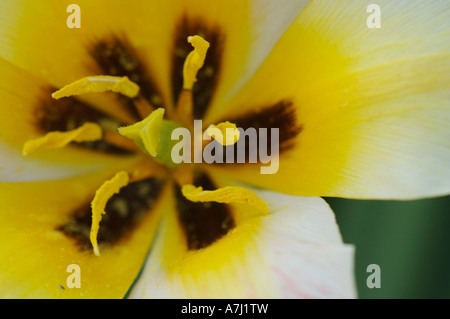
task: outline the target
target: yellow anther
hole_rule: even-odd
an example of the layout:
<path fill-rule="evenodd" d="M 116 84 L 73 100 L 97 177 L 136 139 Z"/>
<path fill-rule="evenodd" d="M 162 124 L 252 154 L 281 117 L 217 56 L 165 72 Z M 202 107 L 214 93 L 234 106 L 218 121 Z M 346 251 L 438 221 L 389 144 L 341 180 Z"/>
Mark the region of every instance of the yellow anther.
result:
<path fill-rule="evenodd" d="M 184 81 L 183 86 L 184 89 L 191 90 L 194 84 L 197 80 L 196 76 L 198 72 L 203 66 L 206 56 L 207 51 L 210 45 L 208 42 L 201 37 L 197 35 L 188 37 L 188 42 L 191 43 L 194 48 L 193 52 L 190 52 L 185 61 L 183 71 L 183 77 Z"/>
<path fill-rule="evenodd" d="M 227 122 L 222 122 L 216 125 L 212 125 L 208 127 L 206 131 L 208 135 L 212 137 L 216 140 L 221 144 L 226 146 L 235 144 L 239 140 L 240 136 L 240 131 L 237 129 L 236 124 L 225 121 Z M 225 138 L 223 137 L 225 134 Z"/>
<path fill-rule="evenodd" d="M 100 76 L 89 76 L 76 81 L 63 87 L 63 88 L 53 93 L 52 96 L 55 99 L 59 99 L 76 95 L 80 95 L 88 93 L 101 93 L 110 91 L 123 94 L 128 97 L 133 98 L 137 96 L 140 89 L 138 85 L 128 79 L 128 77 Z"/>
<path fill-rule="evenodd" d="M 61 148 L 65 146 L 71 142 L 81 142 L 101 140 L 102 136 L 102 129 L 98 124 L 94 123 L 87 122 L 80 127 L 76 129 L 65 132 L 54 131 L 48 133 L 44 136 L 36 139 L 29 140 L 24 144 L 22 152 L 25 157 L 34 151 L 40 148 Z"/>
<path fill-rule="evenodd" d="M 123 171 L 120 171 L 111 179 L 103 183 L 101 187 L 97 190 L 94 198 L 91 203 L 92 215 L 92 222 L 90 234 L 90 240 L 92 244 L 95 256 L 100 256 L 100 253 L 98 245 L 97 238 L 100 222 L 102 218 L 102 215 L 106 213 L 105 208 L 108 201 L 112 196 L 120 191 L 120 189 L 129 184 L 129 177 L 127 173 Z"/>
<path fill-rule="evenodd" d="M 197 187 L 189 184 L 182 187 L 182 194 L 189 200 L 195 202 L 208 202 L 231 203 L 237 203 L 246 204 L 256 208 L 266 213 L 268 212 L 268 207 L 265 201 L 259 198 L 256 194 L 249 190 L 241 187 L 229 186 L 215 190 L 211 191 L 204 191 L 201 187 Z"/>
<path fill-rule="evenodd" d="M 156 157 L 160 141 L 161 130 L 163 121 L 164 112 L 165 112 L 163 108 L 159 108 L 151 113 L 148 117 L 141 121 L 129 126 L 119 128 L 119 133 L 133 140 L 138 144 L 142 142 L 144 147 L 148 152 L 151 156 Z"/>

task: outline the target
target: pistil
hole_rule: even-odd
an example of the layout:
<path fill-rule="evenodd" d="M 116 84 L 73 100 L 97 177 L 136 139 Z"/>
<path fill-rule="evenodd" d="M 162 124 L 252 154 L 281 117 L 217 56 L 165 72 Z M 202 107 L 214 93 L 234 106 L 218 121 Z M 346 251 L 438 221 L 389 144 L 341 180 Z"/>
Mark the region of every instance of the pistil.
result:
<path fill-rule="evenodd" d="M 132 125 L 124 127 L 119 128 L 119 133 L 133 140 L 140 146 L 144 148 L 152 157 L 156 157 L 158 154 L 158 150 L 160 143 L 161 128 L 163 123 L 163 118 L 165 110 L 161 108 L 151 113 L 151 114 L 143 120 Z"/>

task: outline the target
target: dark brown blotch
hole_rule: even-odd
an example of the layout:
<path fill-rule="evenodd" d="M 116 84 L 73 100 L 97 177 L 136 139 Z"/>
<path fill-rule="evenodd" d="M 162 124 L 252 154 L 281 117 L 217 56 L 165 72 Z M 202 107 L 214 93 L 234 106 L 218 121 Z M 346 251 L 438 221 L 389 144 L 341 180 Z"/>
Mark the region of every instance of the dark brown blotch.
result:
<path fill-rule="evenodd" d="M 145 216 L 150 213 L 158 198 L 163 186 L 163 181 L 156 178 L 152 178 L 132 183 L 120 190 L 120 192 L 109 199 L 105 209 L 106 213 L 102 217 L 98 234 L 98 243 L 104 248 L 111 246 L 123 239 L 127 237 Z M 56 228 L 74 241 L 81 250 L 93 249 L 90 242 L 90 232 L 92 220 L 92 215 L 90 203 L 87 203 L 74 211 L 71 218 L 64 224 Z"/>
<path fill-rule="evenodd" d="M 44 134 L 54 131 L 59 131 L 63 132 L 75 129 L 87 122 L 93 122 L 99 124 L 105 130 L 125 125 L 109 115 L 102 112 L 88 104 L 81 101 L 73 97 L 64 98 L 59 100 L 54 100 L 50 95 L 57 90 L 54 87 L 43 90 L 45 98 L 41 100 L 35 109 L 34 120 L 34 125 L 38 131 Z M 126 150 L 107 143 L 102 140 L 97 141 L 78 143 L 71 143 L 81 147 L 104 152 L 118 154 L 129 154 L 130 152 Z"/>
<path fill-rule="evenodd" d="M 192 202 L 186 199 L 181 192 L 180 186 L 175 185 L 175 193 L 177 202 L 178 220 L 184 232 L 189 250 L 196 250 L 208 247 L 219 239 L 226 235 L 229 231 L 235 227 L 235 223 L 229 205 L 215 202 L 200 203 L 198 202 Z M 201 174 L 195 177 L 194 184 L 197 186 L 202 186 L 204 190 L 214 190 L 217 188 L 206 174 Z"/>
<path fill-rule="evenodd" d="M 95 41 L 89 48 L 89 52 L 103 75 L 118 76 L 127 76 L 130 80 L 139 85 L 140 89 L 140 94 L 151 104 L 156 108 L 163 107 L 161 95 L 155 80 L 153 79 L 148 71 L 148 67 L 136 48 L 129 42 L 125 36 L 120 37 L 115 35 L 110 36 L 110 37 Z M 140 119 L 140 115 L 135 106 L 133 100 L 123 96 L 117 95 L 120 100 L 128 110 L 136 119 Z"/>
<path fill-rule="evenodd" d="M 186 41 L 189 36 L 197 35 L 201 36 L 210 43 L 210 47 L 207 53 L 204 65 L 199 71 L 197 75 L 197 81 L 194 85 L 193 90 L 193 114 L 195 119 L 201 119 L 205 113 L 214 93 L 218 80 L 221 69 L 222 56 L 225 43 L 225 37 L 218 27 L 207 27 L 205 23 L 198 19 L 189 19 L 184 17 L 175 29 L 174 42 L 172 57 L 172 86 L 173 98 L 176 104 L 183 85 L 183 68 L 186 57 L 193 49 L 192 45 Z"/>
<path fill-rule="evenodd" d="M 249 163 L 249 154 L 253 154 L 258 157 L 259 151 L 259 141 L 262 137 L 267 143 L 267 152 L 269 156 L 272 154 L 271 133 L 271 129 L 275 128 L 279 128 L 279 155 L 291 149 L 295 146 L 296 137 L 302 132 L 303 126 L 298 122 L 294 106 L 290 101 L 284 100 L 271 106 L 256 109 L 251 112 L 235 118 L 227 118 L 226 120 L 236 124 L 237 127 L 246 130 L 252 127 L 256 129 L 258 141 L 255 148 L 251 148 L 248 139 L 246 139 L 245 147 L 245 162 Z M 234 162 L 237 164 L 238 144 L 224 147 L 223 154 L 234 151 Z M 260 128 L 267 128 L 267 136 L 262 136 L 258 133 Z M 225 157 L 223 162 L 226 162 Z M 235 149 L 230 151 L 231 148 Z"/>

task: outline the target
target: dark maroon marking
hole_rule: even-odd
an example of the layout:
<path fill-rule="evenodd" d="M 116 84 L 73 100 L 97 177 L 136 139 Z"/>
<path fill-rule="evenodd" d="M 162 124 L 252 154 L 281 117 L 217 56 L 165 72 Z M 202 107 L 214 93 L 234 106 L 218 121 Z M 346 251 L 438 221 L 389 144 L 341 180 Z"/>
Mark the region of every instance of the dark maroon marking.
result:
<path fill-rule="evenodd" d="M 44 90 L 45 97 L 35 109 L 34 119 L 35 119 L 34 125 L 39 132 L 46 133 L 56 131 L 61 131 L 63 132 L 78 128 L 87 122 L 94 122 L 98 124 L 106 131 L 109 126 L 117 127 L 125 125 L 116 119 L 73 97 L 64 98 L 59 100 L 52 99 L 51 94 L 57 90 L 53 88 L 49 88 Z M 100 140 L 99 141 L 78 143 L 72 143 L 72 144 L 99 151 L 117 154 L 129 154 L 130 152 L 124 149 L 115 146 Z"/>
<path fill-rule="evenodd" d="M 98 243 L 104 247 L 113 245 L 123 238 L 130 234 L 147 213 L 149 213 L 158 199 L 162 189 L 163 181 L 155 178 L 148 179 L 132 183 L 121 189 L 119 193 L 110 198 L 105 208 L 106 214 L 102 215 L 98 236 Z M 87 203 L 74 211 L 70 220 L 66 223 L 58 227 L 57 230 L 61 231 L 67 236 L 75 240 L 77 246 L 82 250 L 92 249 L 90 238 L 90 232 L 92 220 L 92 215 L 90 203 Z"/>
<path fill-rule="evenodd" d="M 205 113 L 214 93 L 218 80 L 221 67 L 223 49 L 225 44 L 225 38 L 218 28 L 207 28 L 206 25 L 198 20 L 188 20 L 185 16 L 175 30 L 173 51 L 172 64 L 172 91 L 175 103 L 177 101 L 183 85 L 183 67 L 187 56 L 193 49 L 192 45 L 186 41 L 189 36 L 197 35 L 201 36 L 210 43 L 210 47 L 207 53 L 204 65 L 199 71 L 197 75 L 197 81 L 194 85 L 193 90 L 193 114 L 195 119 L 201 119 Z"/>
<path fill-rule="evenodd" d="M 140 94 L 152 105 L 157 108 L 163 107 L 161 95 L 155 81 L 151 78 L 150 74 L 147 70 L 147 65 L 143 62 L 145 61 L 140 55 L 138 51 L 124 36 L 120 37 L 114 35 L 107 38 L 96 41 L 89 50 L 89 52 L 104 75 L 117 76 L 127 76 L 130 80 L 139 85 L 140 89 Z M 141 118 L 134 104 L 133 99 L 118 95 L 119 99 L 127 108 L 132 115 L 137 119 Z"/>
<path fill-rule="evenodd" d="M 258 134 L 260 128 L 267 128 L 267 137 L 266 139 L 268 144 L 267 151 L 268 155 L 272 155 L 271 138 L 271 128 L 279 128 L 279 155 L 294 147 L 297 135 L 301 133 L 303 129 L 302 125 L 298 124 L 293 104 L 289 101 L 281 101 L 272 106 L 263 108 L 258 108 L 259 111 L 254 111 L 235 118 L 231 118 L 223 119 L 236 124 L 237 127 L 246 130 L 249 128 L 255 128 Z M 258 155 L 259 153 L 258 146 L 255 149 L 250 149 L 248 141 L 246 141 L 246 163 L 248 163 L 250 153 Z M 226 149 L 234 148 L 235 164 L 237 161 L 237 144 L 226 146 L 223 151 L 224 157 L 228 150 Z M 258 136 L 258 145 L 259 145 L 260 136 Z"/>
<path fill-rule="evenodd" d="M 231 213 L 229 205 L 215 202 L 200 203 L 198 202 L 192 202 L 186 199 L 181 192 L 180 186 L 175 185 L 175 191 L 177 202 L 178 218 L 181 226 L 186 236 L 187 244 L 189 250 L 196 250 L 208 247 L 216 241 L 226 235 L 229 231 L 235 227 L 235 223 Z M 195 186 L 202 186 L 204 190 L 214 190 L 217 188 L 206 174 L 197 175 L 194 181 Z"/>

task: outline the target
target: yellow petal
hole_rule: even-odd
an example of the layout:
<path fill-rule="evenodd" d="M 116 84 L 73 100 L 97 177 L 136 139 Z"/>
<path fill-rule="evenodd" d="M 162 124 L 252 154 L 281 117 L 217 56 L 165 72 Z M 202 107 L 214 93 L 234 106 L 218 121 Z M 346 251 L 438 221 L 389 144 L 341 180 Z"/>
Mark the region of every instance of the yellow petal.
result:
<path fill-rule="evenodd" d="M 310 3 L 283 36 L 254 77 L 231 103 L 215 105 L 207 122 L 215 122 L 236 117 L 286 100 L 293 103 L 295 122 L 304 129 L 293 138 L 294 147 L 280 155 L 279 170 L 277 174 L 261 176 L 258 165 L 241 167 L 221 172 L 253 184 L 290 194 L 318 196 L 339 196 L 355 198 L 406 199 L 447 194 L 450 192 L 450 171 L 447 166 L 450 161 L 450 112 L 448 100 L 450 85 L 450 34 L 447 14 L 450 4 L 444 1 L 377 1 L 382 9 L 382 29 L 368 29 L 366 23 L 368 2 L 345 0 L 335 4 L 321 0 Z"/>
<path fill-rule="evenodd" d="M 65 106 L 68 108 L 74 106 L 82 108 L 84 104 L 77 104 L 71 99 L 67 105 L 60 105 L 68 102 L 68 100 L 55 101 L 51 96 L 52 91 L 48 84 L 14 66 L 10 63 L 0 59 L 0 98 L 1 102 L 0 109 L 0 181 L 20 181 L 49 180 L 61 178 L 67 178 L 121 165 L 119 162 L 126 166 L 129 161 L 135 161 L 130 157 L 126 158 L 100 152 L 94 152 L 90 150 L 69 146 L 61 150 L 47 150 L 43 149 L 28 158 L 22 157 L 22 148 L 26 141 L 42 137 L 46 132 L 40 123 L 42 113 Z M 104 114 L 105 118 L 109 119 L 109 115 Z"/>
<path fill-rule="evenodd" d="M 240 205 L 231 205 L 237 226 L 225 236 L 208 247 L 198 250 L 186 251 L 183 235 L 174 207 L 168 210 L 163 222 L 161 232 L 154 245 L 153 251 L 148 260 L 142 273 L 130 294 L 130 298 L 354 298 L 356 294 L 353 276 L 353 248 L 343 244 L 332 212 L 326 203 L 320 198 L 307 198 L 295 197 L 264 191 L 251 190 L 269 203 L 271 214 L 263 215 L 256 213 L 255 209 Z"/>
<path fill-rule="evenodd" d="M 97 1 L 81 0 L 77 2 L 81 9 L 82 25 L 80 29 L 69 29 L 66 25 L 68 4 L 55 0 L 45 0 L 39 5 L 22 0 L 1 3 L 0 18 L 0 41 L 4 44 L 0 49 L 0 56 L 29 71 L 46 79 L 55 87 L 61 87 L 80 78 L 94 74 L 105 74 L 95 63 L 89 50 L 95 42 L 104 39 L 108 42 L 111 38 L 124 36 L 137 52 L 149 78 L 156 79 L 157 91 L 162 94 L 155 98 L 162 99 L 165 106 L 173 104 L 171 91 L 173 67 L 171 63 L 175 55 L 174 38 L 180 31 L 180 25 L 186 16 L 194 25 L 205 25 L 209 29 L 214 29 L 225 36 L 226 40 L 216 95 L 219 101 L 228 97 L 229 93 L 235 92 L 244 85 L 255 71 L 286 28 L 306 5 L 310 0 L 291 1 L 287 0 L 216 1 L 200 0 L 186 2 L 181 0 L 153 1 L 131 0 L 124 9 L 122 2 L 101 0 Z M 124 118 L 128 116 L 116 99 L 110 96 L 99 95 L 82 97 L 87 101 L 100 107 L 108 106 L 107 110 L 120 113 Z M 42 21 L 56 21 L 53 23 L 31 23 L 38 17 Z M 184 39 L 191 34 L 185 34 Z"/>
<path fill-rule="evenodd" d="M 0 298 L 123 298 L 137 275 L 146 257 L 160 214 L 160 204 L 167 200 L 161 192 L 161 197 L 133 228 L 120 241 L 101 247 L 102 253 L 101 257 L 96 257 L 89 248 L 85 250 L 77 244 L 77 240 L 68 236 L 58 229 L 72 220 L 74 213 L 82 207 L 88 207 L 96 190 L 102 183 L 113 175 L 115 171 L 111 169 L 87 176 L 57 181 L 26 183 L 0 183 L 0 201 L 2 208 L 0 216 L 0 260 L 0 276 Z M 67 271 L 67 267 L 73 264 L 79 265 L 81 272 L 81 288 L 70 288 L 67 281 L 72 273 Z M 147 187 L 142 189 L 150 198 L 159 199 L 153 197 L 153 190 Z M 86 236 L 89 243 L 89 224 Z"/>
<path fill-rule="evenodd" d="M 3 2 L 0 6 L 0 40 L 3 44 L 0 49 L 0 56 L 41 78 L 48 80 L 50 85 L 59 88 L 80 78 L 100 74 L 117 75 L 106 71 L 96 61 L 93 51 L 96 45 L 103 43 L 114 45 L 114 38 L 126 41 L 132 49 L 133 60 L 131 63 L 121 47 L 122 61 L 116 60 L 127 68 L 132 68 L 136 59 L 145 72 L 140 73 L 141 80 L 144 77 L 151 80 L 153 86 L 144 88 L 162 95 L 157 98 L 164 100 L 162 104 L 169 105 L 170 87 L 170 70 L 172 38 L 168 36 L 176 22 L 172 17 L 172 1 L 154 2 L 135 0 L 131 1 L 124 7 L 122 2 L 101 0 L 97 1 L 81 0 L 77 2 L 81 10 L 81 29 L 71 29 L 67 27 L 66 22 L 70 14 L 66 11 L 69 3 L 56 0 L 46 0 L 38 4 L 20 0 L 13 2 Z M 130 119 L 129 114 L 123 110 L 123 105 L 113 94 L 107 95 L 84 96 L 83 99 L 102 108 L 107 111 L 119 114 L 124 118 Z M 33 23 L 38 19 L 43 23 Z M 108 54 L 106 46 L 103 53 Z M 160 30 L 167 30 L 166 34 Z"/>
<path fill-rule="evenodd" d="M 222 1 L 196 0 L 190 1 L 177 0 L 174 6 L 176 10 L 175 19 L 180 22 L 184 16 L 190 26 L 203 25 L 207 30 L 217 32 L 219 38 L 220 52 L 222 52 L 218 73 L 218 81 L 211 104 L 225 102 L 231 97 L 249 80 L 285 30 L 306 5 L 311 1 L 309 0 L 287 1 L 258 0 L 242 1 L 238 0 Z M 208 42 L 210 39 L 205 38 Z"/>

